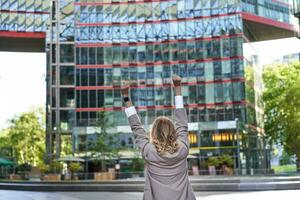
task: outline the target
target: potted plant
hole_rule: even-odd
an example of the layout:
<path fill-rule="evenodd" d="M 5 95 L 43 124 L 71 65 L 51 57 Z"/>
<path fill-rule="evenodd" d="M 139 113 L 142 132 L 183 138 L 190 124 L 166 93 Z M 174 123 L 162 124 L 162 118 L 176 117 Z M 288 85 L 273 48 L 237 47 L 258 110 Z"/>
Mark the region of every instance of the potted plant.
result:
<path fill-rule="evenodd" d="M 231 156 L 228 155 L 224 155 L 218 159 L 220 159 L 220 164 L 222 167 L 223 171 L 225 175 L 233 175 L 233 168 L 234 162 Z"/>
<path fill-rule="evenodd" d="M 49 166 L 49 174 L 45 175 L 43 179 L 43 180 L 50 181 L 60 181 L 61 179 L 61 171 L 63 167 L 61 163 L 57 162 L 52 162 Z"/>
<path fill-rule="evenodd" d="M 38 168 L 39 168 L 41 175 L 41 179 L 42 181 L 46 173 L 48 173 L 50 170 L 50 166 L 46 164 L 42 163 L 40 164 L 39 164 Z"/>
<path fill-rule="evenodd" d="M 75 173 L 82 170 L 82 167 L 80 163 L 76 162 L 71 162 L 69 165 L 69 169 L 71 173 L 71 179 L 74 180 L 78 180 L 78 177 Z"/>
<path fill-rule="evenodd" d="M 219 165 L 219 159 L 216 157 L 209 157 L 207 161 L 208 170 L 210 175 L 216 175 L 216 169 Z"/>

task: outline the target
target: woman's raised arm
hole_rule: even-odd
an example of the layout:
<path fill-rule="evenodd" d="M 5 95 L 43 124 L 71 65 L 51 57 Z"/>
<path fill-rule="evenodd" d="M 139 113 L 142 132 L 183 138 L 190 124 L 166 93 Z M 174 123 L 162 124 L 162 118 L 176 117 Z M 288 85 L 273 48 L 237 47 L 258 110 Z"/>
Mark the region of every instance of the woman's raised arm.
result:
<path fill-rule="evenodd" d="M 141 151 L 144 158 L 145 157 L 147 156 L 148 149 L 147 147 L 149 143 L 149 139 L 147 135 L 145 130 L 142 125 L 140 119 L 132 102 L 130 99 L 129 90 L 131 85 L 127 84 L 123 86 L 122 86 L 121 90 L 122 92 L 123 100 L 125 104 L 126 108 L 125 107 L 125 112 L 127 116 L 131 129 L 134 135 L 135 141 L 135 143 Z"/>
<path fill-rule="evenodd" d="M 175 122 L 176 132 L 178 135 L 178 139 L 182 142 L 189 148 L 188 131 L 188 118 L 183 103 L 183 97 L 181 93 L 181 79 L 179 76 L 175 75 L 172 77 L 173 85 L 174 83 L 175 101 L 175 108 L 176 106 L 175 113 Z"/>

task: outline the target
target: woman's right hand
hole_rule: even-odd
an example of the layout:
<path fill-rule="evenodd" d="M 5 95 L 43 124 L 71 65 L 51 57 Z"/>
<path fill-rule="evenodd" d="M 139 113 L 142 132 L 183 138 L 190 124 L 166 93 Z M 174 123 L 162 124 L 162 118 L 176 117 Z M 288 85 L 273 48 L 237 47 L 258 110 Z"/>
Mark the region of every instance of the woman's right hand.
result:
<path fill-rule="evenodd" d="M 129 93 L 130 85 L 128 84 L 126 84 L 121 87 L 121 91 L 123 98 L 125 97 L 129 97 Z"/>
<path fill-rule="evenodd" d="M 175 92 L 175 96 L 181 96 L 181 77 L 177 75 L 173 75 L 172 77 L 173 85 L 174 83 Z"/>
<path fill-rule="evenodd" d="M 174 87 L 180 87 L 181 85 L 181 77 L 177 75 L 173 75 L 172 78 L 172 82 L 173 80 Z"/>

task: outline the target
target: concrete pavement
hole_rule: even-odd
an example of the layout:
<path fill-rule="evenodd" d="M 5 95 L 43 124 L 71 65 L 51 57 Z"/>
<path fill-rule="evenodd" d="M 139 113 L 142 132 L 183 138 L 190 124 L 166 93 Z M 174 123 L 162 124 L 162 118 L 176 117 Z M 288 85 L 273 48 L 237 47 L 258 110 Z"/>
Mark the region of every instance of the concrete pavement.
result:
<path fill-rule="evenodd" d="M 57 182 L 35 181 L 0 181 L 0 189 L 11 190 L 38 191 L 58 192 L 75 191 L 87 192 L 91 191 L 100 192 L 143 192 L 144 188 L 144 179 L 127 179 L 129 180 L 99 181 L 63 181 Z M 244 191 L 253 191 L 276 190 L 296 190 L 300 189 L 300 176 L 290 177 L 269 177 L 265 176 L 258 177 L 254 176 L 250 177 L 231 177 L 227 176 L 209 177 L 203 177 L 190 177 L 191 183 L 194 191 L 237 191 L 235 192 Z"/>
<path fill-rule="evenodd" d="M 0 190 L 0 200 L 142 200 L 142 193 L 138 192 L 38 192 L 22 191 L 4 190 Z M 299 200 L 300 196 L 300 190 L 284 190 L 282 191 L 279 190 L 275 191 L 270 191 L 248 192 L 196 192 L 197 200 L 264 200 L 268 199 L 275 200 L 280 200 L 284 199 L 289 200 Z"/>

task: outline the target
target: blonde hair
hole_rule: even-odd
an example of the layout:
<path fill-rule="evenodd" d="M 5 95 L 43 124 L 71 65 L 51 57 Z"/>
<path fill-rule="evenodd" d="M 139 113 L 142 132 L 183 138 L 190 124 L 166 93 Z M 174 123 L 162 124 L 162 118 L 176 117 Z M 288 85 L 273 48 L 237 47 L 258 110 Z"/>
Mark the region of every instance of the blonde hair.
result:
<path fill-rule="evenodd" d="M 153 123 L 151 128 L 150 135 L 151 141 L 154 145 L 158 154 L 164 154 L 167 152 L 171 154 L 175 153 L 179 149 L 179 145 L 176 140 L 177 140 L 177 136 L 174 124 L 173 123 L 169 118 L 161 116 L 161 117 L 156 118 Z"/>

